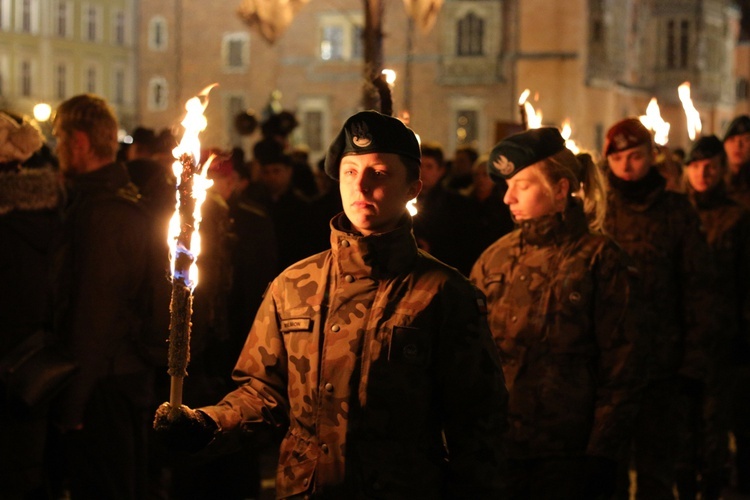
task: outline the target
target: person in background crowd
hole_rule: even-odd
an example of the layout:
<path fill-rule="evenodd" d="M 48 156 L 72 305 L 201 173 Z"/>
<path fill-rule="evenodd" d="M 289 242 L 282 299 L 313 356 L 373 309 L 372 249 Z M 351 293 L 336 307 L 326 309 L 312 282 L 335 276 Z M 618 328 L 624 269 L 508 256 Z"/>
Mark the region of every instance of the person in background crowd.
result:
<path fill-rule="evenodd" d="M 143 357 L 137 344 L 145 314 L 147 270 L 149 262 L 149 222 L 140 207 L 137 188 L 131 183 L 125 165 L 116 163 L 118 123 L 110 106 L 98 96 L 83 93 L 59 104 L 53 123 L 60 169 L 65 177 L 67 193 L 61 238 L 56 248 L 53 281 L 54 332 L 67 350 L 75 356 L 80 368 L 50 408 L 54 434 L 50 438 L 50 461 L 48 472 L 56 479 L 54 493 L 61 496 L 66 488 L 72 498 L 143 499 L 146 494 L 146 453 L 147 413 L 152 404 L 153 370 Z"/>
<path fill-rule="evenodd" d="M 158 140 L 153 130 L 141 127 L 137 127 L 132 134 L 133 142 L 128 147 L 126 151 L 127 160 L 125 164 L 132 182 L 136 185 L 142 198 L 142 202 L 152 216 L 158 219 L 160 224 L 165 228 L 175 208 L 175 192 L 176 180 L 171 168 L 171 161 L 167 166 L 155 159 L 158 149 Z"/>
<path fill-rule="evenodd" d="M 450 170 L 444 180 L 444 186 L 450 190 L 459 191 L 467 188 L 473 183 L 473 168 L 479 156 L 479 154 L 476 149 L 470 146 L 460 146 L 455 152 L 450 166 Z"/>
<path fill-rule="evenodd" d="M 483 298 L 462 275 L 417 249 L 405 203 L 419 194 L 419 148 L 415 134 L 397 119 L 370 110 L 350 116 L 328 150 L 325 167 L 328 175 L 339 181 L 344 211 L 331 222 L 331 249 L 291 265 L 271 283 L 233 373 L 239 387 L 214 407 L 172 409 L 167 402 L 156 413 L 155 426 L 172 445 L 197 450 L 207 445 L 216 435 L 263 424 L 288 430 L 281 446 L 276 482 L 277 498 L 441 498 L 501 498 L 504 479 L 502 437 L 505 428 L 507 396 L 498 357 L 486 322 Z M 179 416 L 170 419 L 169 413 L 176 410 Z"/>
<path fill-rule="evenodd" d="M 723 142 L 727 160 L 728 170 L 726 176 L 727 191 L 730 197 L 737 200 L 745 206 L 750 208 L 750 115 L 739 115 L 729 123 Z"/>
<path fill-rule="evenodd" d="M 420 167 L 423 189 L 417 200 L 418 213 L 414 217 L 414 233 L 420 247 L 441 261 L 458 269 L 467 277 L 479 253 L 478 246 L 474 241 L 477 236 L 476 221 L 473 216 L 477 212 L 473 200 L 445 188 L 442 182 L 447 171 L 442 148 L 438 143 L 423 143 L 421 147 L 422 151 L 422 163 Z"/>
<path fill-rule="evenodd" d="M 491 175 L 508 186 L 503 198 L 520 227 L 491 245 L 472 268 L 471 279 L 487 297 L 491 330 L 501 355 L 510 401 L 508 416 L 509 489 L 505 498 L 531 500 L 609 498 L 614 491 L 616 464 L 621 447 L 628 441 L 645 380 L 644 369 L 647 354 L 638 327 L 640 312 L 635 274 L 629 258 L 613 240 L 599 231 L 604 218 L 605 188 L 599 171 L 592 161 L 583 166 L 567 148 L 558 128 L 543 127 L 507 137 L 493 148 L 487 164 Z"/>
<path fill-rule="evenodd" d="M 746 386 L 738 392 L 734 388 L 738 367 L 750 363 L 750 348 L 748 330 L 750 309 L 750 211 L 727 196 L 724 179 L 726 172 L 726 159 L 723 144 L 715 135 L 700 137 L 694 144 L 686 161 L 685 176 L 689 198 L 698 211 L 717 265 L 717 287 L 713 292 L 718 298 L 713 316 L 716 327 L 710 346 L 711 356 L 705 379 L 686 385 L 684 395 L 688 409 L 685 432 L 681 438 L 682 452 L 678 458 L 677 473 L 677 488 L 681 500 L 697 498 L 699 492 L 703 500 L 715 500 L 721 498 L 723 488 L 728 486 L 730 476 L 728 438 L 732 405 L 735 401 L 738 408 L 745 408 L 745 416 L 750 418 L 747 402 L 750 398 Z M 745 486 L 750 479 L 750 468 L 737 473 L 738 480 Z"/>
<path fill-rule="evenodd" d="M 641 275 L 644 295 L 644 334 L 649 340 L 653 358 L 649 372 L 650 376 L 636 422 L 631 450 L 623 450 L 619 475 L 618 498 L 628 498 L 629 483 L 628 472 L 632 458 L 637 474 L 637 498 L 653 500 L 673 498 L 674 468 L 678 444 L 677 421 L 685 413 L 679 405 L 678 393 L 683 382 L 704 379 L 706 363 L 705 343 L 713 331 L 711 281 L 714 277 L 708 245 L 700 227 L 700 218 L 685 195 L 666 190 L 666 179 L 654 168 L 655 150 L 651 134 L 637 118 L 627 118 L 613 125 L 607 132 L 603 152 L 606 159 L 609 190 L 607 196 L 607 212 L 604 229 L 632 258 Z"/>
<path fill-rule="evenodd" d="M 58 213 L 62 196 L 58 172 L 43 152 L 43 137 L 40 130 L 26 117 L 17 116 L 8 112 L 0 112 L 0 227 L 0 328 L 0 365 L 4 356 L 38 331 L 50 331 L 49 303 L 50 285 L 49 274 L 53 241 L 62 223 Z M 42 465 L 47 423 L 45 407 L 28 414 L 18 414 L 12 406 L 7 389 L 0 384 L 0 462 L 0 497 L 10 500 L 44 498 L 46 490 L 42 472 Z M 4 379 L 6 375 L 0 366 L 0 376 Z"/>
<path fill-rule="evenodd" d="M 255 144 L 255 159 L 261 164 L 261 175 L 260 182 L 265 189 L 261 197 L 255 199 L 268 211 L 273 221 L 276 235 L 279 261 L 276 273 L 302 258 L 314 254 L 313 220 L 310 202 L 292 186 L 293 169 L 290 157 L 286 155 L 276 141 L 265 139 Z"/>
<path fill-rule="evenodd" d="M 475 161 L 472 171 L 473 183 L 462 193 L 476 201 L 477 212 L 471 218 L 476 221 L 477 233 L 474 239 L 477 245 L 476 254 L 480 254 L 489 246 L 500 238 L 514 229 L 514 223 L 508 206 L 502 201 L 508 186 L 503 179 L 497 179 L 496 183 L 489 175 L 487 163 L 489 156 L 483 155 Z"/>
<path fill-rule="evenodd" d="M 338 188 L 338 183 L 326 175 L 325 170 L 325 158 L 322 158 L 316 165 L 315 177 L 318 188 L 319 195 L 312 200 L 312 204 L 314 217 L 315 248 L 320 251 L 326 249 L 330 244 L 330 230 L 329 223 L 334 216 L 343 211 L 342 203 Z"/>

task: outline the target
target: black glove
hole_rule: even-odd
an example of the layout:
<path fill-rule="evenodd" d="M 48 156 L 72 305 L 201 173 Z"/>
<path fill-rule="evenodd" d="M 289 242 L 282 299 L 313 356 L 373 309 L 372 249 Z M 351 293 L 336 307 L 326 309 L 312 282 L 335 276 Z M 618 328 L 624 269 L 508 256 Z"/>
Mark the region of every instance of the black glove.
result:
<path fill-rule="evenodd" d="M 608 499 L 614 495 L 617 473 L 617 469 L 618 465 L 616 461 L 600 456 L 587 456 L 585 465 L 584 490 L 584 494 L 583 498 L 586 500 Z"/>
<path fill-rule="evenodd" d="M 180 452 L 194 453 L 206 447 L 212 440 L 219 426 L 207 415 L 199 410 L 193 410 L 183 404 L 176 412 L 169 403 L 163 403 L 156 411 L 153 427 L 157 437 L 169 450 Z"/>

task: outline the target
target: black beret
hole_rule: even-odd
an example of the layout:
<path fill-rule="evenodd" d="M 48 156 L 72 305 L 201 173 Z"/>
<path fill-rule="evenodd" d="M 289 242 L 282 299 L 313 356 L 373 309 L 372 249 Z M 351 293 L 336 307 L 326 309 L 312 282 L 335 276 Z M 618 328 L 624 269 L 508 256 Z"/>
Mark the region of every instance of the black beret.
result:
<path fill-rule="evenodd" d="M 687 165 L 694 161 L 698 161 L 712 158 L 716 156 L 724 153 L 723 143 L 714 135 L 700 137 L 694 144 L 685 163 Z"/>
<path fill-rule="evenodd" d="M 419 143 L 413 131 L 397 118 L 374 111 L 362 111 L 352 116 L 347 120 L 339 133 L 329 147 L 325 159 L 325 171 L 329 177 L 338 180 L 340 162 L 342 157 L 348 154 L 389 153 L 405 156 L 416 160 L 418 165 L 421 160 L 421 155 Z"/>
<path fill-rule="evenodd" d="M 730 122 L 723 140 L 725 141 L 733 136 L 750 132 L 750 116 L 746 115 L 740 115 L 735 118 Z"/>
<path fill-rule="evenodd" d="M 496 181 L 513 177 L 519 171 L 531 165 L 562 151 L 565 147 L 565 141 L 558 129 L 553 127 L 541 127 L 543 128 L 532 129 L 509 136 L 494 147 L 491 152 L 488 163 L 488 170 L 491 177 Z"/>

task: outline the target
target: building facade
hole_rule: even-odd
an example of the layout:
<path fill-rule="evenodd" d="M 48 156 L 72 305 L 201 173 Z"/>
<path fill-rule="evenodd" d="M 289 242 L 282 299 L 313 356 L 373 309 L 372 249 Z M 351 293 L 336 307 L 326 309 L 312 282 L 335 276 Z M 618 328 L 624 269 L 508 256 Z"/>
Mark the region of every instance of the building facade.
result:
<path fill-rule="evenodd" d="M 441 142 L 449 157 L 457 146 L 468 143 L 485 152 L 502 137 L 520 128 L 519 95 L 529 88 L 529 100 L 542 114 L 542 124 L 561 126 L 567 119 L 572 127 L 572 138 L 582 147 L 598 152 L 607 127 L 624 116 L 643 115 L 652 96 L 657 98 L 663 118 L 671 124 L 670 145 L 688 147 L 686 121 L 676 87 L 689 80 L 693 100 L 703 119 L 704 132 L 720 133 L 734 114 L 746 111 L 750 64 L 740 35 L 741 3 L 730 0 L 573 0 L 562 2 L 543 0 L 444 0 L 435 23 L 428 31 L 409 19 L 401 2 L 383 3 L 383 66 L 397 73 L 392 89 L 395 115 L 409 116 L 409 125 L 425 140 Z M 206 113 L 209 125 L 201 137 L 206 146 L 224 148 L 239 146 L 249 152 L 259 133 L 243 137 L 234 126 L 236 115 L 251 108 L 260 119 L 272 93 L 278 92 L 281 107 L 295 112 L 300 122 L 291 139 L 310 148 L 313 160 L 320 158 L 343 120 L 362 107 L 364 2 L 360 0 L 314 0 L 302 6 L 277 42 L 270 44 L 236 15 L 241 0 L 215 0 L 209 7 L 197 0 L 0 0 L 0 105 L 13 111 L 28 114 L 37 102 L 54 104 L 79 92 L 96 92 L 113 103 L 126 130 L 141 125 L 157 129 L 168 127 L 178 132 L 186 101 L 208 85 L 216 83 Z"/>
<path fill-rule="evenodd" d="M 113 105 L 125 130 L 136 123 L 136 53 L 134 39 L 136 0 L 0 0 L 0 108 L 21 114 L 31 115 L 34 106 L 39 103 L 49 103 L 53 108 L 63 100 L 77 94 L 87 92 L 102 95 Z"/>

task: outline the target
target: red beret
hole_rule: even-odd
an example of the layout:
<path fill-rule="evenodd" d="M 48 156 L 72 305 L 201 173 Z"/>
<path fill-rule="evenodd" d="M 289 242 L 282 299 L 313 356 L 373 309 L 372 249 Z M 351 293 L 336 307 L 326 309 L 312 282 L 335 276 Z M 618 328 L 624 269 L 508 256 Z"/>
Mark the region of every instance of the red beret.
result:
<path fill-rule="evenodd" d="M 613 125 L 608 131 L 604 142 L 603 155 L 605 157 L 611 154 L 638 146 L 644 144 L 653 144 L 653 137 L 651 132 L 636 118 L 626 118 Z"/>

